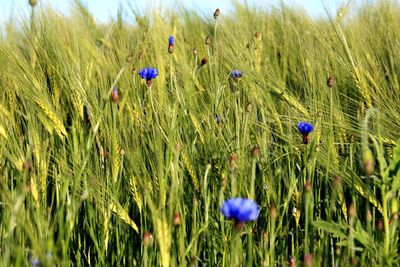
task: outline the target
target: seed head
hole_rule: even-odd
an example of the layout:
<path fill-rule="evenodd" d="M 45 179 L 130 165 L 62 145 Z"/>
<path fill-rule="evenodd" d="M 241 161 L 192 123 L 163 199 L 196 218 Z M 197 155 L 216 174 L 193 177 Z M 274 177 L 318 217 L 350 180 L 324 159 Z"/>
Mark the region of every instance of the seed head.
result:
<path fill-rule="evenodd" d="M 255 38 L 258 39 L 261 37 L 261 33 L 257 31 L 255 34 Z"/>
<path fill-rule="evenodd" d="M 193 48 L 192 51 L 193 55 L 197 56 L 196 55 L 198 54 L 198 50 L 195 48 Z"/>

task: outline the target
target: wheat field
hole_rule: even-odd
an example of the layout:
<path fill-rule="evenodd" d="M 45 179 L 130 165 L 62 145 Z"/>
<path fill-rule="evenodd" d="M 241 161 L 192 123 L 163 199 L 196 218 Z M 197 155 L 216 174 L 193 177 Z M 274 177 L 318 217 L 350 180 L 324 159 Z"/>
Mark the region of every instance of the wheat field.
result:
<path fill-rule="evenodd" d="M 0 266 L 359 266 L 400 266 L 399 251 L 400 123 L 400 6 L 398 1 L 382 0 L 375 4 L 366 2 L 356 11 L 345 5 L 336 13 L 324 19 L 310 18 L 305 11 L 283 5 L 269 10 L 260 10 L 236 2 L 232 11 L 203 15 L 180 6 L 160 12 L 157 8 L 141 12 L 134 8 L 128 9 L 135 21 L 126 22 L 120 14 L 109 23 L 98 23 L 80 1 L 75 0 L 71 15 L 63 16 L 49 8 L 32 5 L 30 17 L 1 25 L 4 33 L 0 47 Z M 224 201 L 235 197 L 250 198 L 260 206 L 257 220 L 241 224 L 224 216 L 220 209 Z M 144 68 L 157 68 L 157 77 L 145 80 L 139 75 Z M 314 130 L 301 136 L 299 122 L 309 122 Z M 174 37 L 172 48 L 168 42 L 170 35 Z"/>

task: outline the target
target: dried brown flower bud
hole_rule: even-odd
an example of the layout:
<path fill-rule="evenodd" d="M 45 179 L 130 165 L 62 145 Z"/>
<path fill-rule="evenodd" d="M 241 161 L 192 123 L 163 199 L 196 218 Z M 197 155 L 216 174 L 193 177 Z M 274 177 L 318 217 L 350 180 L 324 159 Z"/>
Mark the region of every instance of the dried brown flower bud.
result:
<path fill-rule="evenodd" d="M 369 148 L 365 148 L 362 155 L 363 161 L 363 165 L 364 171 L 367 176 L 371 175 L 374 171 L 375 163 L 374 158 L 372 152 Z"/>
<path fill-rule="evenodd" d="M 207 64 L 208 60 L 207 56 L 206 58 L 205 56 L 201 61 L 200 67 L 201 66 L 202 66 L 206 64 Z"/>
<path fill-rule="evenodd" d="M 219 9 L 217 8 L 214 13 L 214 19 L 217 19 L 220 15 L 221 13 Z"/>
<path fill-rule="evenodd" d="M 309 179 L 306 180 L 305 189 L 307 193 L 311 192 L 312 187 L 311 184 L 311 180 Z"/>
<path fill-rule="evenodd" d="M 343 188 L 342 187 L 342 178 L 338 175 L 336 175 L 333 179 L 333 184 L 334 188 L 339 189 Z"/>
<path fill-rule="evenodd" d="M 304 255 L 304 266 L 307 267 L 312 267 L 313 263 L 313 258 L 312 254 L 308 253 Z"/>
<path fill-rule="evenodd" d="M 246 222 L 239 221 L 235 221 L 234 226 L 235 230 L 239 233 L 241 232 L 244 227 L 245 223 Z"/>
<path fill-rule="evenodd" d="M 277 217 L 277 210 L 275 205 L 273 204 L 272 204 L 269 209 L 269 212 L 272 219 L 275 220 Z"/>
<path fill-rule="evenodd" d="M 292 267 L 296 267 L 296 262 L 294 257 L 291 257 L 289 261 L 289 266 Z"/>
<path fill-rule="evenodd" d="M 379 231 L 383 231 L 384 229 L 384 223 L 383 219 L 379 219 L 378 221 L 377 219 L 376 225 L 376 229 Z"/>
<path fill-rule="evenodd" d="M 341 254 L 341 247 L 337 245 L 335 247 L 335 254 L 338 258 Z"/>
<path fill-rule="evenodd" d="M 252 106 L 252 102 L 250 101 L 248 102 L 247 103 L 245 109 L 245 110 L 247 113 L 251 113 L 253 108 Z"/>
<path fill-rule="evenodd" d="M 181 223 L 181 216 L 179 212 L 177 212 L 174 214 L 173 221 L 174 226 L 179 226 Z"/>
<path fill-rule="evenodd" d="M 119 97 L 120 99 L 118 89 L 115 87 L 114 87 L 111 94 L 111 99 L 113 103 L 118 103 L 119 101 Z"/>
<path fill-rule="evenodd" d="M 33 171 L 33 162 L 29 160 L 30 161 L 23 162 L 22 167 L 22 169 L 26 170 L 26 169 L 31 171 L 32 169 Z"/>
<path fill-rule="evenodd" d="M 357 257 L 352 257 L 351 260 L 351 265 L 354 266 L 358 266 L 359 265 L 359 261 Z"/>
<path fill-rule="evenodd" d="M 348 215 L 350 219 L 351 219 L 355 218 L 356 214 L 356 209 L 354 204 L 352 202 L 348 207 Z"/>
<path fill-rule="evenodd" d="M 261 33 L 257 31 L 255 34 L 255 38 L 259 39 L 261 37 Z"/>
<path fill-rule="evenodd" d="M 252 149 L 251 153 L 252 157 L 257 158 L 259 157 L 260 153 L 260 148 L 258 146 L 254 146 Z"/>
<path fill-rule="evenodd" d="M 193 55 L 197 56 L 196 55 L 198 54 L 198 50 L 195 48 L 193 48 L 192 51 Z"/>
<path fill-rule="evenodd" d="M 153 237 L 151 232 L 147 232 L 147 230 L 143 235 L 143 242 L 144 246 L 148 246 L 152 244 L 153 240 Z"/>
<path fill-rule="evenodd" d="M 229 162 L 232 169 L 236 169 L 237 167 L 237 156 L 236 154 L 232 154 L 229 159 Z"/>
<path fill-rule="evenodd" d="M 151 80 L 146 80 L 146 85 L 149 87 L 151 87 L 153 83 L 153 81 Z"/>
<path fill-rule="evenodd" d="M 327 81 L 327 86 L 331 88 L 332 87 L 334 86 L 335 82 L 334 78 L 332 76 L 328 76 Z"/>
<path fill-rule="evenodd" d="M 369 223 L 372 219 L 372 214 L 370 210 L 367 210 L 366 218 L 368 222 L 369 220 Z"/>

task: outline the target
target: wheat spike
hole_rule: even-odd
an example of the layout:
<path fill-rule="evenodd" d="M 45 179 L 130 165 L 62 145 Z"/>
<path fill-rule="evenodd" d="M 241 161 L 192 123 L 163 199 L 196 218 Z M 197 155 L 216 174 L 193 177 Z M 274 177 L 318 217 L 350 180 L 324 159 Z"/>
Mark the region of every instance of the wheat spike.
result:
<path fill-rule="evenodd" d="M 109 232 L 110 220 L 111 214 L 109 210 L 105 210 L 104 208 L 103 212 L 104 220 L 103 228 L 104 236 L 104 244 L 105 250 L 107 250 L 109 241 Z"/>
<path fill-rule="evenodd" d="M 39 193 L 37 188 L 37 184 L 34 178 L 31 178 L 30 183 L 30 190 L 32 194 L 32 196 L 35 202 L 36 207 L 38 207 L 39 203 Z"/>
<path fill-rule="evenodd" d="M 130 187 L 133 198 L 134 199 L 137 206 L 140 212 L 142 212 L 142 201 L 140 196 L 138 192 L 137 180 L 135 176 L 131 176 L 130 183 Z"/>
<path fill-rule="evenodd" d="M 195 128 L 195 129 L 199 136 L 202 143 L 204 144 L 204 138 L 201 132 L 201 128 L 199 123 L 195 116 L 191 115 L 190 116 L 191 120 Z"/>
<path fill-rule="evenodd" d="M 194 187 L 197 192 L 199 191 L 199 181 L 196 174 L 195 170 L 193 166 L 190 162 L 188 158 L 184 152 L 182 155 L 182 159 L 185 166 L 185 167 L 189 173 L 190 176 L 192 180 Z"/>
<path fill-rule="evenodd" d="M 343 196 L 343 192 L 341 191 L 339 192 L 338 193 L 338 197 L 339 197 L 338 201 L 341 206 L 341 208 L 343 215 L 344 216 L 346 221 L 347 221 L 347 208 L 346 203 Z"/>
<path fill-rule="evenodd" d="M 171 233 L 165 218 L 161 219 L 160 218 L 156 218 L 155 223 L 157 234 L 157 238 L 160 248 L 161 260 L 162 266 L 167 267 L 171 266 L 170 265 L 170 258 L 171 238 Z"/>
<path fill-rule="evenodd" d="M 36 101 L 35 101 L 38 106 L 44 113 L 47 117 L 52 123 L 53 128 L 59 136 L 61 138 L 68 135 L 67 134 L 67 133 L 63 123 L 62 122 L 58 117 L 52 110 L 48 105 L 41 100 L 40 99 L 36 99 Z"/>
<path fill-rule="evenodd" d="M 130 217 L 128 213 L 119 203 L 115 204 L 114 203 L 110 203 L 109 205 L 109 209 L 113 212 L 118 215 L 121 220 L 131 226 L 136 232 L 137 233 L 139 233 L 139 230 L 137 226 L 133 220 Z"/>
<path fill-rule="evenodd" d="M 118 181 L 117 180 L 120 170 L 120 157 L 119 159 L 120 151 L 120 147 L 118 142 L 118 138 L 114 138 L 116 137 L 112 138 L 113 153 L 112 156 L 112 179 L 114 183 Z"/>
<path fill-rule="evenodd" d="M 0 137 L 1 135 L 4 139 L 8 139 L 8 136 L 6 131 L 3 126 L 0 125 Z"/>

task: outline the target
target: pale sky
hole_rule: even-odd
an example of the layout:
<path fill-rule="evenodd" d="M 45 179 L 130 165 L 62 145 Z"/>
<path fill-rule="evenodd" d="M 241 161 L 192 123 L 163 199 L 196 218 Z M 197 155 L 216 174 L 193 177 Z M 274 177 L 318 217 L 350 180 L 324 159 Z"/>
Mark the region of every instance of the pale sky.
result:
<path fill-rule="evenodd" d="M 163 0 L 165 1 L 147 0 L 138 1 L 132 0 L 81 0 L 98 21 L 103 22 L 107 22 L 111 17 L 115 17 L 120 6 L 124 7 L 125 15 L 131 15 L 128 8 L 128 3 L 140 9 L 146 6 L 161 2 L 167 6 L 173 7 L 176 3 L 183 4 L 189 7 L 194 7 L 201 12 L 206 14 L 208 13 L 212 14 L 216 8 L 220 8 L 222 14 L 232 8 L 231 0 Z M 350 0 L 247 0 L 251 6 L 257 3 L 257 6 L 266 7 L 273 5 L 278 5 L 282 1 L 290 5 L 301 6 L 313 17 L 326 16 L 323 2 L 333 12 L 345 2 Z M 29 14 L 29 7 L 28 0 L 0 0 L 0 25 L 11 18 L 18 20 L 23 15 Z M 67 14 L 74 0 L 39 0 L 40 5 L 50 5 L 63 14 Z M 354 2 L 359 2 L 363 0 L 351 0 Z M 238 0 L 242 3 L 246 0 Z"/>

